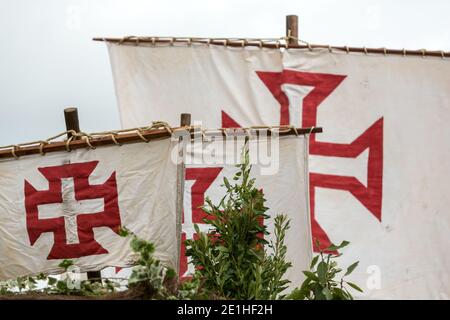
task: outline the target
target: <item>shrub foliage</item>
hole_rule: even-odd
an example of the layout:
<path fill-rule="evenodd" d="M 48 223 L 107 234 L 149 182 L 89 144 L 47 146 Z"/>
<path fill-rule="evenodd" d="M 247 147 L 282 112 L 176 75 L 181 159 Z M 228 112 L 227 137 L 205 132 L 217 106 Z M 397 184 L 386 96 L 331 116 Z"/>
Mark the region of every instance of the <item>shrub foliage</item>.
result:
<path fill-rule="evenodd" d="M 255 187 L 255 179 L 250 177 L 251 169 L 248 152 L 246 152 L 242 163 L 237 166 L 238 170 L 234 176 L 232 184 L 225 176 L 222 186 L 226 189 L 225 195 L 218 204 L 214 204 L 208 197 L 205 201 L 206 205 L 201 208 L 208 215 L 203 221 L 213 227 L 208 233 L 202 233 L 196 224 L 195 229 L 198 235 L 198 239 L 186 241 L 186 254 L 197 268 L 194 277 L 202 281 L 204 289 L 226 298 L 239 299 L 275 299 L 287 288 L 288 280 L 283 279 L 284 274 L 291 265 L 286 259 L 287 248 L 284 242 L 286 231 L 289 227 L 289 221 L 285 215 L 275 216 L 274 223 L 275 241 L 269 243 L 265 238 L 269 233 L 264 220 L 269 218 L 263 192 Z"/>

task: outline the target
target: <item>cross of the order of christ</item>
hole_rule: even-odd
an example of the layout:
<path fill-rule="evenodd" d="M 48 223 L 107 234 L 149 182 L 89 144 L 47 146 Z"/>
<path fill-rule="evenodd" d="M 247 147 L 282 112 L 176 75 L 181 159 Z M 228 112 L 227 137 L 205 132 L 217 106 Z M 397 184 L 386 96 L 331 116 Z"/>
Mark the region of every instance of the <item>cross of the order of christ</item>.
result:
<path fill-rule="evenodd" d="M 66 239 L 67 244 L 80 244 L 78 233 L 77 217 L 84 214 L 96 214 L 104 211 L 104 198 L 77 200 L 76 197 L 73 178 L 62 178 L 61 183 L 62 202 L 58 203 L 44 204 L 38 205 L 38 216 L 40 220 L 45 219 L 57 218 L 62 216 L 64 220 Z"/>
<path fill-rule="evenodd" d="M 38 168 L 39 172 L 48 180 L 49 189 L 45 190 L 38 190 L 29 182 L 25 180 L 24 186 L 27 232 L 32 246 L 43 233 L 54 233 L 54 242 L 47 259 L 67 259 L 109 253 L 95 239 L 93 228 L 107 227 L 119 234 L 121 223 L 118 202 L 118 195 L 115 172 L 102 184 L 90 185 L 89 178 L 99 162 L 91 161 L 80 163 L 73 163 L 57 166 Z"/>
<path fill-rule="evenodd" d="M 316 134 L 311 134 L 309 149 L 312 164 L 310 174 L 310 197 L 311 219 L 313 238 L 320 241 L 320 247 L 324 249 L 331 245 L 331 241 L 326 232 L 318 223 L 316 209 L 316 189 L 320 188 L 347 191 L 362 204 L 375 219 L 381 222 L 382 210 L 383 156 L 383 117 L 377 119 L 362 133 L 349 143 L 341 143 L 316 140 Z M 258 76 L 279 104 L 280 120 L 280 125 L 298 125 L 302 127 L 314 127 L 318 125 L 318 110 L 324 100 L 328 98 L 345 79 L 344 75 L 309 72 L 287 69 L 280 72 L 270 72 L 256 71 Z M 240 127 L 240 124 L 223 110 L 221 111 L 222 127 Z M 320 251 L 316 241 L 313 241 L 315 251 Z M 342 171 L 339 167 L 342 162 L 347 169 Z M 332 168 L 332 172 L 323 168 Z M 354 164 L 348 165 L 349 159 Z M 351 97 L 347 100 L 351 103 Z"/>

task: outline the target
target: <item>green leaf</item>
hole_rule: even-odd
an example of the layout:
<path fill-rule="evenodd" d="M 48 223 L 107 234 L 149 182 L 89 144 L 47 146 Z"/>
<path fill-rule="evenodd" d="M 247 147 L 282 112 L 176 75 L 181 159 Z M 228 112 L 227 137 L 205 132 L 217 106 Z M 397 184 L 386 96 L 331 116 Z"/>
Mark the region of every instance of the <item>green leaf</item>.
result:
<path fill-rule="evenodd" d="M 48 284 L 51 286 L 56 284 L 57 283 L 57 279 L 52 277 L 48 277 Z"/>
<path fill-rule="evenodd" d="M 310 265 L 310 269 L 313 269 L 317 262 L 318 261 L 319 255 L 316 255 L 312 260 Z"/>
<path fill-rule="evenodd" d="M 119 230 L 119 236 L 124 237 L 126 237 L 130 235 L 130 231 L 126 228 L 127 227 L 121 226 Z"/>
<path fill-rule="evenodd" d="M 331 251 L 335 251 L 343 248 L 349 244 L 350 244 L 350 242 L 343 240 L 345 241 L 342 241 L 340 245 L 331 244 L 326 250 Z"/>
<path fill-rule="evenodd" d="M 347 284 L 354 289 L 362 293 L 363 293 L 363 291 L 360 287 L 355 284 L 351 282 L 348 282 L 346 281 Z"/>
<path fill-rule="evenodd" d="M 227 188 L 228 188 L 232 187 L 231 186 L 227 178 L 225 177 L 223 178 L 224 184 Z"/>
<path fill-rule="evenodd" d="M 175 270 L 171 268 L 169 268 L 166 273 L 166 277 L 169 279 L 171 279 L 175 278 L 176 274 Z"/>
<path fill-rule="evenodd" d="M 323 287 L 323 286 L 318 283 L 316 283 L 312 288 L 314 295 L 314 299 L 317 300 L 324 300 L 326 299 L 325 295 L 322 292 L 324 288 Z"/>
<path fill-rule="evenodd" d="M 303 271 L 303 273 L 306 277 L 311 279 L 317 281 L 319 280 L 317 276 L 316 277 L 315 273 L 308 271 Z"/>
<path fill-rule="evenodd" d="M 227 253 L 229 252 L 228 248 L 227 248 L 223 246 L 218 246 L 217 249 L 218 250 L 221 252 Z"/>
<path fill-rule="evenodd" d="M 65 259 L 58 265 L 61 269 L 62 267 L 66 272 L 68 268 L 74 264 L 72 260 L 66 259 Z"/>
<path fill-rule="evenodd" d="M 37 280 L 44 280 L 48 277 L 43 273 L 41 273 L 37 275 Z"/>
<path fill-rule="evenodd" d="M 326 283 L 326 276 L 328 269 L 328 265 L 323 261 L 322 261 L 318 264 L 317 269 L 317 273 L 319 280 L 320 284 L 325 285 Z"/>
<path fill-rule="evenodd" d="M 66 291 L 67 290 L 67 286 L 66 282 L 62 281 L 58 281 L 56 286 L 58 290 L 62 291 Z"/>
<path fill-rule="evenodd" d="M 333 298 L 333 297 L 329 289 L 325 287 L 322 291 L 323 295 L 325 296 L 326 300 L 332 300 Z"/>
<path fill-rule="evenodd" d="M 339 288 L 334 288 L 333 291 L 333 300 L 351 300 L 351 296 L 349 296 L 349 294 L 343 290 Z"/>
<path fill-rule="evenodd" d="M 352 273 L 354 269 L 358 266 L 359 262 L 360 261 L 358 261 L 354 263 L 348 267 L 346 273 L 343 275 L 346 276 Z"/>
<path fill-rule="evenodd" d="M 37 283 L 35 279 L 32 277 L 28 277 L 28 281 L 32 284 L 36 284 Z"/>

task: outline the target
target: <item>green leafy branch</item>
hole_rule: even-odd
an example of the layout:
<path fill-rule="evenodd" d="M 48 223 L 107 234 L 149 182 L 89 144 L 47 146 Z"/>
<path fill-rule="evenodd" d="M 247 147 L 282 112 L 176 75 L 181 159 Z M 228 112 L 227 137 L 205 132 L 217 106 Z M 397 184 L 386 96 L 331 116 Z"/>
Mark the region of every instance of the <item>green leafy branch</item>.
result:
<path fill-rule="evenodd" d="M 324 250 L 322 248 L 319 254 L 312 259 L 310 266 L 310 271 L 303 271 L 306 278 L 300 288 L 296 288 L 288 297 L 288 299 L 302 300 L 306 299 L 311 300 L 352 300 L 353 298 L 346 285 L 362 293 L 363 291 L 360 287 L 353 283 L 345 280 L 345 277 L 351 274 L 358 265 L 359 262 L 352 263 L 346 270 L 343 276 L 338 279 L 338 276 L 343 270 L 339 268 L 335 259 L 341 256 L 341 253 L 335 255 L 331 253 L 325 254 L 325 252 L 334 252 L 347 246 L 350 243 L 347 241 L 343 241 L 339 246 L 333 244 Z M 317 240 L 317 247 L 320 248 L 320 244 Z"/>
<path fill-rule="evenodd" d="M 224 177 L 222 186 L 226 188 L 225 195 L 216 206 L 208 197 L 202 209 L 208 216 L 203 221 L 213 227 L 208 233 L 201 232 L 198 225 L 194 225 L 195 230 L 198 235 L 198 239 L 186 241 L 186 254 L 197 269 L 193 278 L 202 283 L 203 289 L 214 295 L 230 299 L 275 299 L 287 288 L 288 280 L 282 279 L 285 273 L 291 265 L 286 259 L 287 248 L 284 242 L 286 232 L 289 227 L 289 221 L 286 216 L 279 215 L 274 218 L 275 234 L 275 242 L 269 242 L 263 237 L 269 234 L 263 220 L 269 218 L 263 192 L 255 187 L 255 179 L 251 177 L 251 168 L 248 151 L 244 151 L 242 163 L 236 166 L 238 170 L 233 177 L 234 184 Z"/>

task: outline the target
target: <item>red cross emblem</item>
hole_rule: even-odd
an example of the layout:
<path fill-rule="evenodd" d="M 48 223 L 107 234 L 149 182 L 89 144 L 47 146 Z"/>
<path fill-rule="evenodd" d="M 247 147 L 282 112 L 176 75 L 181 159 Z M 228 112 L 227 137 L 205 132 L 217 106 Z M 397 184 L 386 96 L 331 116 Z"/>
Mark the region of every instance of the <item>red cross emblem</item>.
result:
<path fill-rule="evenodd" d="M 313 238 L 318 239 L 324 249 L 331 244 L 329 237 L 319 224 L 316 218 L 315 201 L 315 188 L 324 188 L 348 191 L 360 202 L 364 205 L 377 220 L 381 221 L 382 189 L 383 163 L 383 118 L 379 118 L 367 129 L 351 143 L 334 143 L 317 141 L 314 133 L 310 139 L 310 154 L 325 157 L 356 158 L 364 152 L 368 150 L 367 171 L 367 183 L 363 184 L 357 177 L 317 172 L 310 172 L 310 203 Z M 280 125 L 287 125 L 297 122 L 295 118 L 291 113 L 295 114 L 296 109 L 300 109 L 301 121 L 300 126 L 305 127 L 317 126 L 317 110 L 325 99 L 336 89 L 346 76 L 341 75 L 305 72 L 290 70 L 284 70 L 280 72 L 257 72 L 258 76 L 279 103 L 280 107 Z M 292 105 L 294 101 L 290 101 L 283 89 L 283 85 L 292 85 L 305 86 L 312 89 L 304 96 L 302 105 Z M 222 110 L 222 127 L 240 127 L 240 125 L 226 113 Z M 314 241 L 314 251 L 318 250 Z"/>
<path fill-rule="evenodd" d="M 118 234 L 120 229 L 121 222 L 118 204 L 118 197 L 115 172 L 102 184 L 93 185 L 89 183 L 89 179 L 99 161 L 90 161 L 92 162 L 77 163 L 48 167 L 38 168 L 39 172 L 48 180 L 49 188 L 45 190 L 38 190 L 25 179 L 24 191 L 25 195 L 26 225 L 30 242 L 32 246 L 43 233 L 54 233 L 54 243 L 47 259 L 67 259 L 109 253 L 94 238 L 93 228 L 102 227 L 108 227 Z"/>

